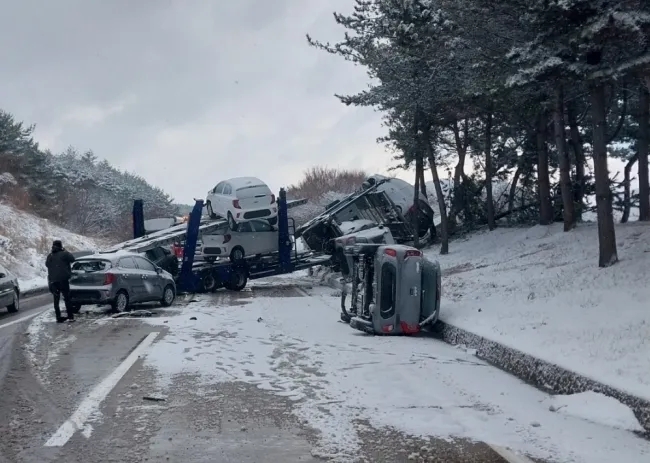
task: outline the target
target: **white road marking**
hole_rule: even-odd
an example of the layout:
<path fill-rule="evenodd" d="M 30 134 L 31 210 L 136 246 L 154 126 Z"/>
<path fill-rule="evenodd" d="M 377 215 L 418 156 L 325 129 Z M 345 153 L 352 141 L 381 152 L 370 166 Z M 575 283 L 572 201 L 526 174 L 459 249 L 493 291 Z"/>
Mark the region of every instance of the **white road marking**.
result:
<path fill-rule="evenodd" d="M 20 318 L 0 325 L 0 329 L 5 328 L 12 325 L 23 322 L 24 321 L 35 317 L 43 313 L 45 311 L 39 311 L 39 312 L 29 315 Z"/>
<path fill-rule="evenodd" d="M 509 463 L 535 463 L 527 457 L 520 455 L 516 454 L 510 450 L 503 447 L 498 446 L 490 444 L 487 445 Z"/>
<path fill-rule="evenodd" d="M 48 447 L 61 447 L 66 444 L 76 431 L 84 429 L 84 424 L 93 413 L 97 411 L 101 403 L 118 383 L 130 368 L 139 358 L 139 357 L 153 342 L 160 332 L 151 332 L 136 348 L 114 371 L 95 387 L 66 422 L 62 424 L 55 434 L 44 445 Z"/>

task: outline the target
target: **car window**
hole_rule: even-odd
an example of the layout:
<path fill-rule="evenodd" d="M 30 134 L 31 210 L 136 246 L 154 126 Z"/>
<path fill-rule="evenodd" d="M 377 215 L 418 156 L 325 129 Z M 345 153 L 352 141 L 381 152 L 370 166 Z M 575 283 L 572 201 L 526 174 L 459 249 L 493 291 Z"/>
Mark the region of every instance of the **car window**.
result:
<path fill-rule="evenodd" d="M 79 260 L 75 261 L 71 267 L 72 271 L 90 273 L 103 271 L 111 268 L 111 264 L 109 260 L 91 259 L 87 259 L 85 260 Z"/>
<path fill-rule="evenodd" d="M 137 268 L 131 257 L 126 257 L 119 260 L 118 265 L 119 268 L 128 269 L 135 269 Z"/>
<path fill-rule="evenodd" d="M 242 222 L 238 224 L 237 230 L 238 232 L 249 233 L 253 231 L 250 222 Z"/>
<path fill-rule="evenodd" d="M 223 194 L 226 195 L 231 195 L 232 193 L 232 186 L 229 184 L 225 184 L 223 191 Z"/>
<path fill-rule="evenodd" d="M 223 182 L 220 183 L 216 185 L 214 193 L 215 192 L 217 194 L 221 194 L 223 190 L 224 184 Z"/>
<path fill-rule="evenodd" d="M 272 231 L 272 227 L 271 226 L 268 222 L 259 220 L 255 220 L 250 222 L 252 226 L 254 231 L 259 232 L 268 232 Z"/>
<path fill-rule="evenodd" d="M 155 271 L 156 268 L 155 268 L 154 264 L 147 260 L 143 258 L 139 257 L 133 257 L 136 262 L 139 269 L 147 271 Z"/>

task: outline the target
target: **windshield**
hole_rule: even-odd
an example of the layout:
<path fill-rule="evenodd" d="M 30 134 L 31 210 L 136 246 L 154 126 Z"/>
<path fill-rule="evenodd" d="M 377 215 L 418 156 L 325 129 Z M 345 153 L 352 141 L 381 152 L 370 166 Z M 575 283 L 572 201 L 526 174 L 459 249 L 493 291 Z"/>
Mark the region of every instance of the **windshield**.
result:
<path fill-rule="evenodd" d="M 109 260 L 91 259 L 85 259 L 83 260 L 79 260 L 74 262 L 72 266 L 72 271 L 77 272 L 89 273 L 96 272 L 104 271 L 111 268 L 111 264 Z"/>

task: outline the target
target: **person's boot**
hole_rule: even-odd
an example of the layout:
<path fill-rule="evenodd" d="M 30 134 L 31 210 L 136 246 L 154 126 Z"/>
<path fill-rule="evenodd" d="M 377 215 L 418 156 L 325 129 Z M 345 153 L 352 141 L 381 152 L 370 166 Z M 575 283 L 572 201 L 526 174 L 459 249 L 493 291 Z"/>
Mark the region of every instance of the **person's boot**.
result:
<path fill-rule="evenodd" d="M 58 323 L 64 323 L 67 319 L 67 317 L 66 317 L 60 316 L 62 317 L 58 317 L 56 321 Z"/>

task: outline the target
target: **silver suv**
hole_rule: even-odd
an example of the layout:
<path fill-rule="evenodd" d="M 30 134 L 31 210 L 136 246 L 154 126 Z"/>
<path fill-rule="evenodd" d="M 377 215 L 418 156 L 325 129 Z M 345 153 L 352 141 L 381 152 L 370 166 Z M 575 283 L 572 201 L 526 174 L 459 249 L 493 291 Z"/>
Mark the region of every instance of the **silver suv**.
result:
<path fill-rule="evenodd" d="M 20 290 L 17 278 L 6 269 L 0 265 L 0 308 L 6 307 L 9 312 L 17 312 L 19 309 Z"/>
<path fill-rule="evenodd" d="M 131 304 L 151 302 L 159 302 L 165 307 L 169 306 L 174 302 L 176 294 L 176 287 L 172 275 L 139 254 L 125 251 L 119 251 L 112 253 L 99 253 L 79 258 L 72 265 L 72 277 L 70 281 L 70 299 L 74 310 L 78 311 L 82 305 L 97 305 L 110 304 L 114 310 L 119 312 L 127 310 Z"/>

